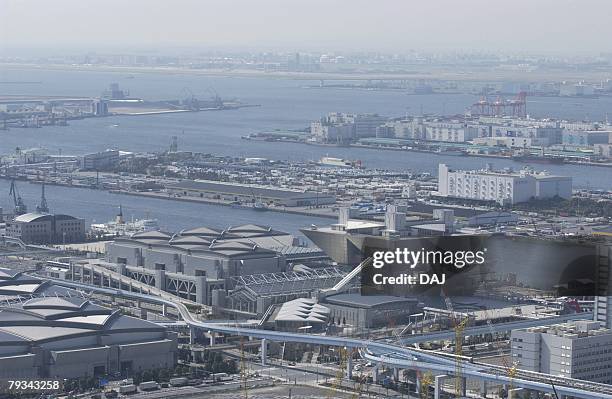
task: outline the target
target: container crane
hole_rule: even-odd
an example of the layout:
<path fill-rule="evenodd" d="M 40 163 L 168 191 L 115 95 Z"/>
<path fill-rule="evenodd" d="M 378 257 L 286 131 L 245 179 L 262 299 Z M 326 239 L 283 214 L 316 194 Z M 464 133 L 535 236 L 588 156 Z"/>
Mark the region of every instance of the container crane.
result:
<path fill-rule="evenodd" d="M 16 184 L 14 178 L 11 182 L 9 193 L 9 196 L 12 196 L 14 207 L 14 212 L 15 216 L 23 215 L 23 214 L 27 213 L 27 207 L 23 201 L 22 197 L 19 195 Z"/>

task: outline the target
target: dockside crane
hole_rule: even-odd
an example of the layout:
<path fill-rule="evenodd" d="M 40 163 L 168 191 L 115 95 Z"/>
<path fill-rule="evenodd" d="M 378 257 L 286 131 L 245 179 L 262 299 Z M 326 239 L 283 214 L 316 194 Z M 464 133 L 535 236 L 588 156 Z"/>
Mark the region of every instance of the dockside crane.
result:
<path fill-rule="evenodd" d="M 41 196 L 40 204 L 38 205 L 36 209 L 38 213 L 47 213 L 49 212 L 49 208 L 47 202 L 45 194 L 45 185 L 46 184 L 42 183 Z"/>
<path fill-rule="evenodd" d="M 19 195 L 16 184 L 14 178 L 11 182 L 9 193 L 9 196 L 12 196 L 14 207 L 14 212 L 15 216 L 23 215 L 23 214 L 27 213 L 27 207 L 23 201 L 22 197 Z"/>

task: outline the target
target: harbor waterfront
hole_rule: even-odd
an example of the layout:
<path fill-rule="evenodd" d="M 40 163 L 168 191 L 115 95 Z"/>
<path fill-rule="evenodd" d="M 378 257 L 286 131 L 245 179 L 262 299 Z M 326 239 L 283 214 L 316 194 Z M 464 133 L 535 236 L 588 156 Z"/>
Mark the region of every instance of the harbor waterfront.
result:
<path fill-rule="evenodd" d="M 46 195 L 51 207 L 54 212 L 82 215 L 88 223 L 104 223 L 114 218 L 121 204 L 125 220 L 148 218 L 154 218 L 158 220 L 162 230 L 173 231 L 205 225 L 222 229 L 235 225 L 248 223 L 272 225 L 282 230 L 301 236 L 299 229 L 312 224 L 326 225 L 330 223 L 330 219 L 311 216 L 273 212 L 258 212 L 248 209 L 231 208 L 226 206 L 180 201 L 173 201 L 170 207 L 168 199 L 160 199 L 110 193 L 106 191 L 82 188 L 74 188 L 59 186 L 47 187 Z M 19 192 L 25 203 L 34 204 L 38 202 L 40 197 L 40 184 L 19 184 Z M 12 207 L 8 195 L 1 195 L 0 206 L 8 212 Z M 9 193 L 10 180 L 0 179 L 0 192 Z"/>
<path fill-rule="evenodd" d="M 212 86 L 227 98 L 237 97 L 246 103 L 261 104 L 261 107 L 245 108 L 229 112 L 179 113 L 161 115 L 117 116 L 71 121 L 68 126 L 52 126 L 41 128 L 23 128 L 0 131 L 2 154 L 17 148 L 44 147 L 57 154 L 80 154 L 114 148 L 129 151 L 162 151 L 168 148 L 172 136 L 177 136 L 179 149 L 242 157 L 263 157 L 271 159 L 307 162 L 327 156 L 331 157 L 361 160 L 365 167 L 395 170 L 435 173 L 440 162 L 459 169 L 479 169 L 487 162 L 492 162 L 496 168 L 511 167 L 518 170 L 526 164 L 506 159 L 492 159 L 402 151 L 385 151 L 376 149 L 327 146 L 308 146 L 301 144 L 241 140 L 242 136 L 265 130 L 303 128 L 329 110 L 344 110 L 354 112 L 374 112 L 389 116 L 422 112 L 451 114 L 464 112 L 466 107 L 476 100 L 478 96 L 463 94 L 438 94 L 411 96 L 395 91 L 355 91 L 335 88 L 317 89 L 304 88 L 307 82 L 287 79 L 210 77 L 143 73 L 130 80 L 118 73 L 92 71 L 74 75 L 68 71 L 30 70 L 17 71 L 4 67 L 1 72 L 5 80 L 41 81 L 40 84 L 28 85 L 2 86 L 8 95 L 17 93 L 47 95 L 95 95 L 111 81 L 117 81 L 133 93 L 152 99 L 160 99 L 176 96 L 181 88 L 188 85 L 195 88 Z M 555 117 L 603 120 L 607 111 L 612 109 L 612 98 L 582 99 L 578 104 L 575 99 L 534 97 L 528 99 L 529 112 L 534 117 Z M 575 187 L 610 190 L 612 186 L 608 168 L 587 168 L 581 165 L 544 165 L 551 173 L 573 177 Z M 584 102 L 588 103 L 589 115 L 585 114 Z"/>

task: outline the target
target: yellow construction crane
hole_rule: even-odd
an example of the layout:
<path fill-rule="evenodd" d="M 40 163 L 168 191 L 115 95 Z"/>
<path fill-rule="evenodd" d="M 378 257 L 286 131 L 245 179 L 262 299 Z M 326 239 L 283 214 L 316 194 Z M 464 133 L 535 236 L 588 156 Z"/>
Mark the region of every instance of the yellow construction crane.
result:
<path fill-rule="evenodd" d="M 444 298 L 445 304 L 449 313 L 449 317 L 453 324 L 453 328 L 455 333 L 455 393 L 457 397 L 463 396 L 464 386 L 463 387 L 462 368 L 462 351 L 464 334 L 464 330 L 470 319 L 466 317 L 459 321 L 456 315 L 450 298 L 445 294 L 444 289 L 441 289 L 441 294 Z"/>
<path fill-rule="evenodd" d="M 429 388 L 434 381 L 434 377 L 432 373 L 428 371 L 427 371 L 420 376 L 420 387 L 419 394 L 421 399 L 428 399 L 429 395 Z"/>
<path fill-rule="evenodd" d="M 242 337 L 240 343 L 241 362 L 240 367 L 240 375 L 242 384 L 242 388 L 244 393 L 244 399 L 248 399 L 248 366 L 246 362 L 245 354 L 244 349 L 244 342 Z"/>
<path fill-rule="evenodd" d="M 498 352 L 501 359 L 506 372 L 509 378 L 509 390 L 513 388 L 513 380 L 517 373 L 518 369 L 518 361 L 515 361 L 510 365 L 502 349 L 498 347 Z M 492 340 L 495 333 L 493 327 L 491 318 L 487 309 L 486 314 L 486 321 L 489 331 L 491 335 Z"/>

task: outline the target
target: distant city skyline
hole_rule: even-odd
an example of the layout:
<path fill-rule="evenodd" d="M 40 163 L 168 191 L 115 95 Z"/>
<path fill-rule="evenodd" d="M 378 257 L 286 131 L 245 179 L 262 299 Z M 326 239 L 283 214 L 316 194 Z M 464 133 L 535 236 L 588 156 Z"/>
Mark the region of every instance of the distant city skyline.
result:
<path fill-rule="evenodd" d="M 412 49 L 438 51 L 468 51 L 472 50 L 577 54 L 607 52 L 612 51 L 612 25 L 608 21 L 612 11 L 612 2 L 601 0 L 517 0 L 511 3 L 494 3 L 483 0 L 462 1 L 440 0 L 427 2 L 343 0 L 330 2 L 321 0 L 300 1 L 262 0 L 205 1 L 185 0 L 174 1 L 138 0 L 127 2 L 112 0 L 95 4 L 74 0 L 59 0 L 51 2 L 0 0 L 0 37 L 4 51 L 24 49 L 39 50 L 43 53 L 61 49 L 85 49 L 93 51 L 133 48 L 171 48 L 175 47 L 210 49 L 216 48 L 309 50 L 330 51 L 407 51 Z"/>

